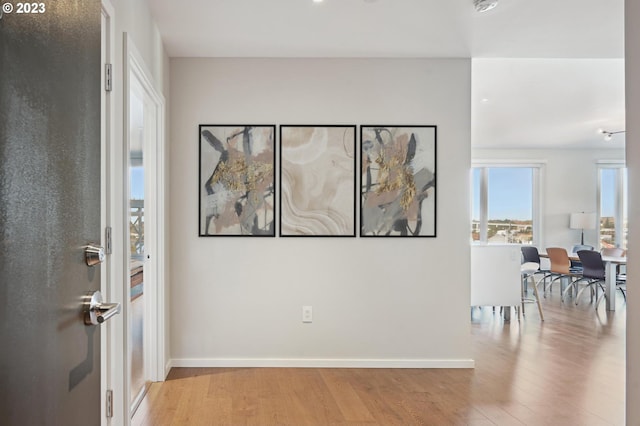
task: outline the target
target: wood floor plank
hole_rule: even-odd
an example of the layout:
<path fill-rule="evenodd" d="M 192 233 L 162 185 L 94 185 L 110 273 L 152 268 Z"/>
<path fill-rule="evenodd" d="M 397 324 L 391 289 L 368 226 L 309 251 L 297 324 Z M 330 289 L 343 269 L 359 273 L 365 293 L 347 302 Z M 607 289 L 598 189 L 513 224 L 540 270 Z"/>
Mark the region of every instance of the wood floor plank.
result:
<path fill-rule="evenodd" d="M 189 380 L 189 386 L 185 386 L 171 424 L 174 425 L 182 425 L 205 426 L 211 423 L 205 413 L 207 405 L 206 401 L 210 379 L 205 376 L 196 376 Z"/>
<path fill-rule="evenodd" d="M 545 321 L 540 321 L 536 310 L 528 309 L 522 321 L 504 322 L 499 312 L 488 308 L 472 310 L 471 331 L 476 369 L 336 369 L 288 368 L 173 368 L 166 382 L 153 384 L 133 420 L 133 426 L 195 425 L 333 425 L 337 426 L 374 425 L 461 425 L 497 426 L 510 425 L 616 426 L 624 424 L 626 307 L 621 297 L 617 302 L 618 311 L 606 312 L 603 304 L 597 312 L 586 298 L 576 305 L 569 300 L 562 303 L 557 287 L 543 301 Z"/>
<path fill-rule="evenodd" d="M 357 422 L 362 423 L 374 423 L 375 420 L 356 392 L 351 383 L 352 376 L 348 371 L 335 369 L 321 370 L 320 374 L 332 397 L 336 402 L 345 421 L 351 423 Z"/>

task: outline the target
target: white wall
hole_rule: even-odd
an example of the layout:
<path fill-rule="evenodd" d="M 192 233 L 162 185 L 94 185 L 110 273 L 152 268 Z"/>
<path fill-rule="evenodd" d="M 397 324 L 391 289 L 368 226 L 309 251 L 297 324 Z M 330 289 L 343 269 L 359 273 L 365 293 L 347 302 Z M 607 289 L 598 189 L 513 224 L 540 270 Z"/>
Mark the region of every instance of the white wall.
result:
<path fill-rule="evenodd" d="M 168 57 L 165 52 L 159 31 L 148 8 L 146 0 L 109 0 L 112 4 L 116 12 L 116 47 L 121 54 L 122 50 L 122 35 L 125 31 L 134 42 L 154 80 L 156 90 L 163 93 L 163 85 L 166 79 L 168 71 L 166 67 Z"/>
<path fill-rule="evenodd" d="M 637 119 L 640 115 L 640 43 L 640 2 L 633 0 L 626 0 L 625 5 L 626 75 L 626 149 L 629 189 L 629 247 L 628 254 L 630 261 L 627 270 L 628 280 L 631 284 L 627 296 L 627 370 L 626 425 L 640 425 L 640 366 L 638 362 L 640 358 L 640 292 L 636 284 L 640 280 L 640 263 L 635 259 L 640 259 L 640 146 L 638 142 L 640 138 L 640 123 Z"/>
<path fill-rule="evenodd" d="M 470 60 L 249 59 L 171 59 L 171 97 L 172 101 L 170 158 L 171 224 L 171 352 L 174 366 L 236 365 L 423 366 L 471 366 L 469 313 L 468 172 L 470 161 Z M 378 239 L 342 238 L 198 238 L 198 124 L 434 124 L 438 126 L 437 238 Z M 313 324 L 301 323 L 302 305 L 313 305 Z"/>
<path fill-rule="evenodd" d="M 540 243 L 541 248 L 554 246 L 569 247 L 580 242 L 580 231 L 568 229 L 569 215 L 573 212 L 596 212 L 598 208 L 597 201 L 598 161 L 614 160 L 623 161 L 625 157 L 624 150 L 618 149 L 584 150 L 573 149 L 559 150 L 530 149 L 526 150 L 516 149 L 472 149 L 472 161 L 500 160 L 525 161 L 532 163 L 540 162 L 545 164 L 541 183 L 542 215 L 543 226 Z M 584 230 L 585 243 L 598 247 L 597 230 Z"/>

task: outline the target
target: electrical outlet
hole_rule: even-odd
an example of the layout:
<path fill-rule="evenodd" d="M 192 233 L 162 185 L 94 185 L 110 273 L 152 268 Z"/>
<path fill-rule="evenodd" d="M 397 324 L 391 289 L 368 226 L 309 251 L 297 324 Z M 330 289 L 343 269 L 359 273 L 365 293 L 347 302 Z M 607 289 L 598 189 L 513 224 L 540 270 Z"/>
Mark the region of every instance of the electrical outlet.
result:
<path fill-rule="evenodd" d="M 312 306 L 303 306 L 302 309 L 302 322 L 305 323 L 311 323 L 312 321 Z"/>

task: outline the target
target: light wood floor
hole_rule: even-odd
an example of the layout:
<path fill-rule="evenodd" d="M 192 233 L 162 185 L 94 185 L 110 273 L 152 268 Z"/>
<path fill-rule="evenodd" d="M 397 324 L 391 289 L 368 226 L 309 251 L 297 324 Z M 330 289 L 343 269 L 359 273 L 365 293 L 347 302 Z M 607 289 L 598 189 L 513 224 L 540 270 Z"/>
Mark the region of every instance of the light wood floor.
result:
<path fill-rule="evenodd" d="M 572 303 L 562 304 L 555 290 L 544 302 L 545 322 L 541 324 L 535 305 L 528 305 L 526 318 L 520 322 L 513 315 L 511 323 L 505 323 L 491 308 L 473 309 L 471 326 L 475 369 L 358 369 L 178 368 L 172 370 L 166 383 L 154 383 L 134 418 L 133 425 L 482 425 L 624 425 L 625 339 L 626 305 L 618 294 L 618 311 L 606 313 L 603 302 L 596 314 L 587 296 L 577 307 Z"/>

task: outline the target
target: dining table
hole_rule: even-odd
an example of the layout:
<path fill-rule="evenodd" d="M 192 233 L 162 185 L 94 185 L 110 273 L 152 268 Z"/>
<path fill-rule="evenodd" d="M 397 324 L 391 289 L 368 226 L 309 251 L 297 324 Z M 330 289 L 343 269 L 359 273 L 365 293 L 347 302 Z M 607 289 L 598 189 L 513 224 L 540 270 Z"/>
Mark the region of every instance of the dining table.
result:
<path fill-rule="evenodd" d="M 606 309 L 610 311 L 616 311 L 616 301 L 615 297 L 617 274 L 617 267 L 620 265 L 627 265 L 627 257 L 607 256 L 601 256 L 605 267 L 605 285 L 606 305 Z M 579 262 L 580 260 L 577 253 L 567 252 L 568 256 L 570 260 Z M 542 258 L 549 258 L 545 251 L 538 254 Z"/>

